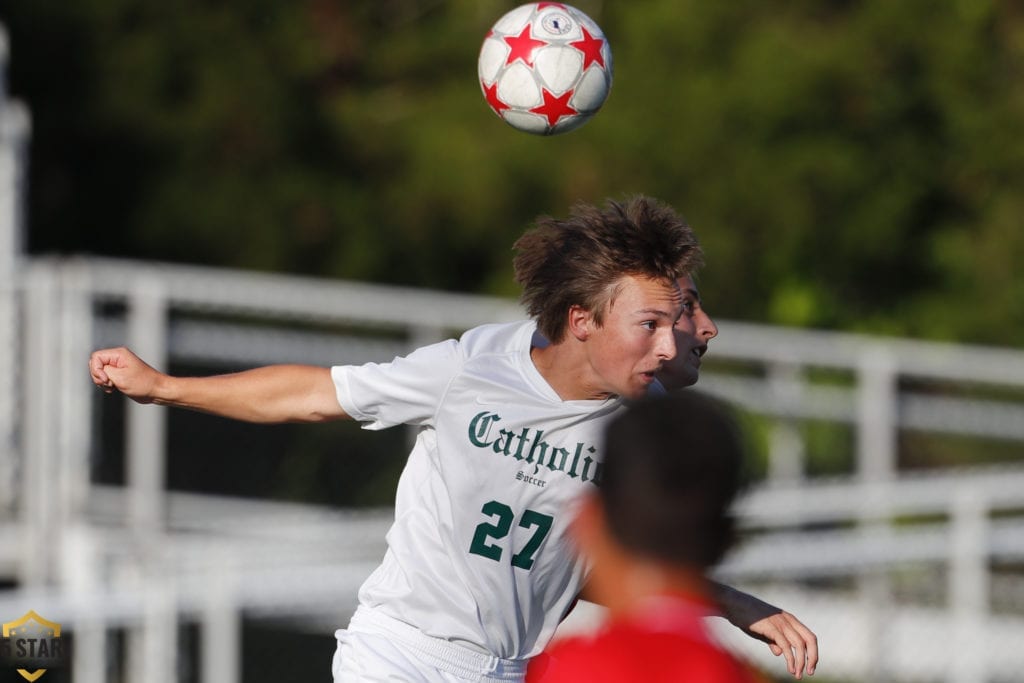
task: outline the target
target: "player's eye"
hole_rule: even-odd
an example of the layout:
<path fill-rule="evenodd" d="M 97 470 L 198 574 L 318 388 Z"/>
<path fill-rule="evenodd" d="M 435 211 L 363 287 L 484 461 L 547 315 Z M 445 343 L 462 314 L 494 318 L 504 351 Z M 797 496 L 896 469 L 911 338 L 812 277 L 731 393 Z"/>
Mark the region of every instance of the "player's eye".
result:
<path fill-rule="evenodd" d="M 641 326 L 648 330 L 652 331 L 656 330 L 657 326 L 657 322 L 652 320 L 641 322 Z"/>

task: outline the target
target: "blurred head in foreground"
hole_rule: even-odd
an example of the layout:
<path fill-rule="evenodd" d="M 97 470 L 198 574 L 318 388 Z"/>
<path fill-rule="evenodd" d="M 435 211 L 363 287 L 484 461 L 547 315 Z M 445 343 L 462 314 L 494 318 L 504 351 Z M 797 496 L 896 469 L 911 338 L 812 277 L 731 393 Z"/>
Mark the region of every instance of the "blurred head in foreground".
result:
<path fill-rule="evenodd" d="M 720 404 L 696 392 L 681 392 L 639 400 L 609 425 L 606 435 L 603 485 L 582 502 L 574 529 L 580 549 L 593 561 L 594 569 L 588 587 L 595 599 L 614 610 L 630 608 L 646 595 L 664 592 L 700 595 L 705 592 L 703 573 L 721 559 L 734 539 L 734 524 L 729 509 L 740 488 L 744 452 L 735 424 Z"/>

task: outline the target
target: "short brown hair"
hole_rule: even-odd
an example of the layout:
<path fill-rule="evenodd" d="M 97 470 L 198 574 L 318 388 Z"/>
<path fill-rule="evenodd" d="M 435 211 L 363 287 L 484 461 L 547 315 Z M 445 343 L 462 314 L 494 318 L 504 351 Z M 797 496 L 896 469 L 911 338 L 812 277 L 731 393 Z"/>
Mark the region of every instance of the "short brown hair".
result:
<path fill-rule="evenodd" d="M 602 481 L 597 493 L 604 507 L 610 532 L 617 541 L 635 553 L 676 564 L 709 568 L 721 559 L 734 540 L 735 521 L 730 512 L 733 501 L 744 486 L 746 453 L 738 426 L 727 406 L 698 392 L 680 391 L 665 395 L 650 396 L 633 403 L 606 427 Z"/>
<path fill-rule="evenodd" d="M 649 197 L 635 196 L 622 203 L 608 200 L 603 209 L 587 204 L 576 204 L 565 221 L 543 216 L 513 245 L 516 252 L 514 259 L 515 279 L 523 288 L 521 299 L 530 315 L 537 321 L 539 331 L 552 343 L 561 342 L 566 332 L 568 310 L 576 304 L 593 313 L 596 322 L 602 325 L 604 313 L 622 277 L 628 275 L 673 281 L 696 270 L 702 263 L 702 253 L 696 236 L 683 218 L 670 207 Z"/>

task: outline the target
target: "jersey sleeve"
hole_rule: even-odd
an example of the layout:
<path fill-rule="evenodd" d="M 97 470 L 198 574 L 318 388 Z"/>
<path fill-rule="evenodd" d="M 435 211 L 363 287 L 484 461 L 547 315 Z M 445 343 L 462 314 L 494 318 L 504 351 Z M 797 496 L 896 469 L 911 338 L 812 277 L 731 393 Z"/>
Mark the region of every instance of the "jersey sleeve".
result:
<path fill-rule="evenodd" d="M 448 386 L 462 364 L 462 356 L 459 343 L 454 340 L 446 341 L 422 347 L 403 357 L 399 357 L 388 363 L 369 363 L 359 366 L 333 366 L 331 372 L 338 401 L 347 414 L 368 429 L 381 429 L 401 424 L 430 425 Z"/>

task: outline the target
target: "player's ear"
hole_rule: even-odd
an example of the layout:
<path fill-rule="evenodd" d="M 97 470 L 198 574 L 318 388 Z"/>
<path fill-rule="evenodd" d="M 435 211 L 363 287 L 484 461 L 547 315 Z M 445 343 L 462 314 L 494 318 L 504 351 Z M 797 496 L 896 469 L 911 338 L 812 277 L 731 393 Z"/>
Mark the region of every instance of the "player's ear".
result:
<path fill-rule="evenodd" d="M 591 312 L 576 304 L 575 304 L 570 307 L 568 314 L 568 332 L 571 336 L 580 341 L 585 341 L 588 337 L 591 331 L 593 318 Z"/>

